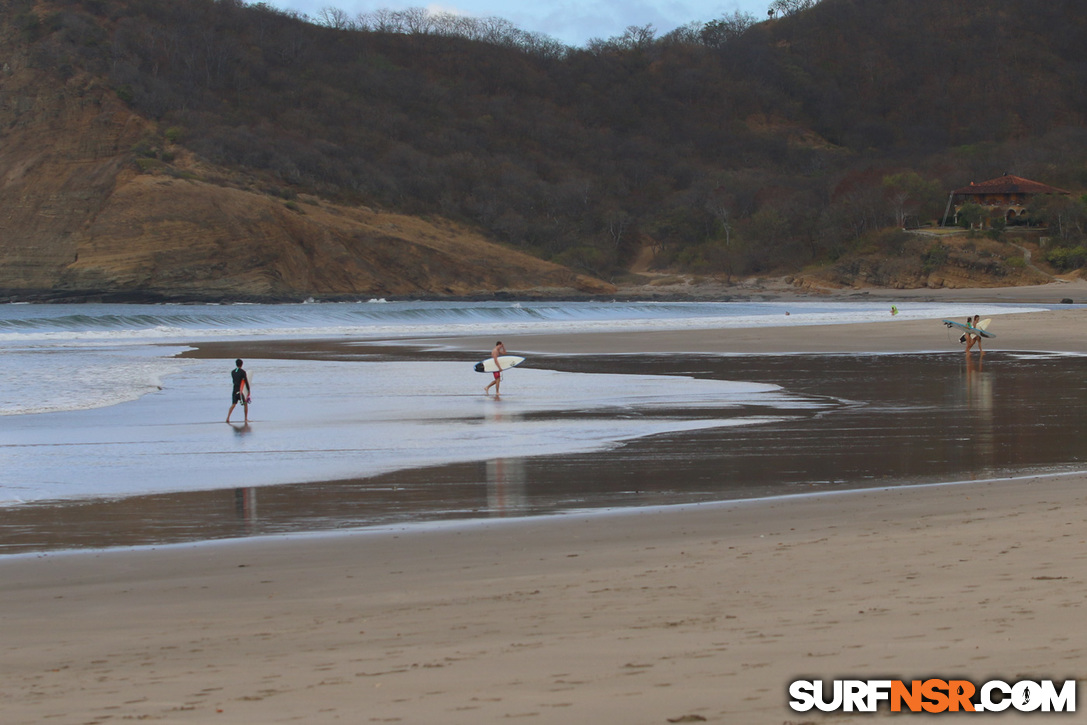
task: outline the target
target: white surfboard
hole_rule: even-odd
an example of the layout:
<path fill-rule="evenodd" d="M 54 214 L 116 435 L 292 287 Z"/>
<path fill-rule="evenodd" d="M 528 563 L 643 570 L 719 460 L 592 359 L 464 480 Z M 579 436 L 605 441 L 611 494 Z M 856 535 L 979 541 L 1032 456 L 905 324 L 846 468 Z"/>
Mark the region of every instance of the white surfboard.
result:
<path fill-rule="evenodd" d="M 518 365 L 525 361 L 525 357 L 510 355 L 498 356 L 498 365 L 496 366 L 494 358 L 490 357 L 476 364 L 474 368 L 476 372 L 496 372 L 510 368 Z"/>
<path fill-rule="evenodd" d="M 246 371 L 246 378 L 241 383 L 239 388 L 240 398 L 245 405 L 251 404 L 251 392 L 249 384 L 249 379 L 251 376 L 251 372 Z"/>

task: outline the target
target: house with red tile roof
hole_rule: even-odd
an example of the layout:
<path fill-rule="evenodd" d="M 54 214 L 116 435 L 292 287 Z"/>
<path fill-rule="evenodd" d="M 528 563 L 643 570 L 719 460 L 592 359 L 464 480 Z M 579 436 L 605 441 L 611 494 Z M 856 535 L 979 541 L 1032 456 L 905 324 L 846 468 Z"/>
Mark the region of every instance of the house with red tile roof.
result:
<path fill-rule="evenodd" d="M 1032 201 L 1040 195 L 1070 195 L 1070 192 L 1035 181 L 1014 175 L 1004 174 L 1003 176 L 981 182 L 974 182 L 951 192 L 945 212 L 945 222 L 953 205 L 956 219 L 963 205 L 972 202 L 982 207 L 990 218 L 1002 217 L 1010 223 L 1025 215 Z"/>

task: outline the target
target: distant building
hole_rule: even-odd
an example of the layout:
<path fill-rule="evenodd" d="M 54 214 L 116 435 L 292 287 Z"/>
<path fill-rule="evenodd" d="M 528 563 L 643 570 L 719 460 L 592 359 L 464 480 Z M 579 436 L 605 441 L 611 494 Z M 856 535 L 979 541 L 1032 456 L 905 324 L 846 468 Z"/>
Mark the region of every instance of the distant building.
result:
<path fill-rule="evenodd" d="M 1012 223 L 1025 215 L 1032 201 L 1040 195 L 1070 195 L 1070 192 L 1038 182 L 1012 175 L 1006 174 L 997 178 L 981 182 L 973 182 L 969 185 L 952 191 L 949 197 L 944 223 L 953 206 L 956 220 L 963 205 L 971 201 L 980 206 L 986 211 L 989 218 L 1003 217 L 1008 223 Z"/>

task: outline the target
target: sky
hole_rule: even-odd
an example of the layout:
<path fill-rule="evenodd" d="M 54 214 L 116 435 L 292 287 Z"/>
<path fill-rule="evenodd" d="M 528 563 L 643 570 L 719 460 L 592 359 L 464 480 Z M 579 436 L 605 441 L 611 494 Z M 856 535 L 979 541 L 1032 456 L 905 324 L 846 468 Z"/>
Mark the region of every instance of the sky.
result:
<path fill-rule="evenodd" d="M 750 13 L 760 20 L 765 19 L 770 0 L 531 0 L 442 0 L 436 3 L 415 0 L 269 0 L 268 5 L 316 17 L 322 8 L 332 7 L 345 11 L 351 16 L 384 8 L 394 10 L 416 7 L 426 7 L 435 11 L 457 13 L 477 17 L 501 17 L 523 30 L 542 33 L 571 46 L 584 46 L 588 40 L 595 38 L 605 39 L 622 34 L 627 27 L 651 24 L 660 36 L 692 21 L 706 22 L 738 11 Z"/>

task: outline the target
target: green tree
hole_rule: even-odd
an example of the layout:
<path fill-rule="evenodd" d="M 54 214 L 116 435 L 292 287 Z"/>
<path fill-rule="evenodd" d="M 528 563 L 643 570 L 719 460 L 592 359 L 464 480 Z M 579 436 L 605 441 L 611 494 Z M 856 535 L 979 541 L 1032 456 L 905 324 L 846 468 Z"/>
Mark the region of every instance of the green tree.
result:
<path fill-rule="evenodd" d="M 927 275 L 935 271 L 946 263 L 949 257 L 949 251 L 946 246 L 938 242 L 933 242 L 922 254 L 922 272 Z"/>
<path fill-rule="evenodd" d="M 984 209 L 974 201 L 968 201 L 961 206 L 957 212 L 956 219 L 959 225 L 967 229 L 972 229 L 981 224 L 986 217 Z"/>

